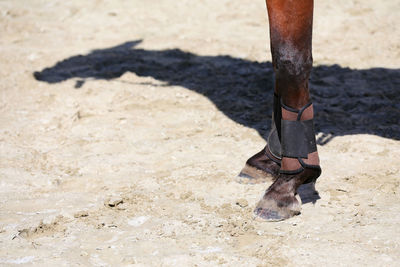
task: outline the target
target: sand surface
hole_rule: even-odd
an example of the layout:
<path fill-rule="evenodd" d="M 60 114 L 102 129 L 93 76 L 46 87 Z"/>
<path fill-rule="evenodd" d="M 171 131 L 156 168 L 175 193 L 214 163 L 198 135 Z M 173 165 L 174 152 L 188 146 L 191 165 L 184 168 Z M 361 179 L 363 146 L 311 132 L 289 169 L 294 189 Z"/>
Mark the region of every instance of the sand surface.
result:
<path fill-rule="evenodd" d="M 315 64 L 310 85 L 316 109 L 316 127 L 323 172 L 316 186 L 321 198 L 303 202 L 301 215 L 282 222 L 268 223 L 254 220 L 252 211 L 268 184 L 246 185 L 236 183 L 234 179 L 248 158 L 263 147 L 270 125 L 273 83 L 265 2 L 252 0 L 232 1 L 225 0 L 87 1 L 2 0 L 0 7 L 0 265 L 79 266 L 400 266 L 400 1 L 344 0 L 315 2 L 313 47 Z"/>

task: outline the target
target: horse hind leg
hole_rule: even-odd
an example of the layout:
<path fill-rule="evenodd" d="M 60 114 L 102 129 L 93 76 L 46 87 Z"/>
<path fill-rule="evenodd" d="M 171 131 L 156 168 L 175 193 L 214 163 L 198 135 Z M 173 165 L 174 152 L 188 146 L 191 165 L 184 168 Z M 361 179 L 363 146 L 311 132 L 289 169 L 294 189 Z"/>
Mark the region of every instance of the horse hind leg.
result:
<path fill-rule="evenodd" d="M 247 160 L 245 165 L 237 177 L 236 181 L 243 184 L 256 184 L 268 182 L 272 182 L 278 177 L 280 166 L 280 159 L 275 159 L 273 155 L 271 155 L 267 145 L 263 150 L 254 155 Z"/>
<path fill-rule="evenodd" d="M 237 180 L 240 183 L 250 184 L 254 184 L 266 182 L 273 182 L 278 176 L 281 163 L 281 158 L 280 129 L 280 124 L 281 116 L 280 111 L 281 109 L 280 104 L 280 100 L 279 96 L 275 94 L 274 97 L 274 108 L 273 117 L 271 125 L 271 130 L 268 137 L 267 145 L 259 152 L 248 159 L 244 167 L 238 175 Z"/>

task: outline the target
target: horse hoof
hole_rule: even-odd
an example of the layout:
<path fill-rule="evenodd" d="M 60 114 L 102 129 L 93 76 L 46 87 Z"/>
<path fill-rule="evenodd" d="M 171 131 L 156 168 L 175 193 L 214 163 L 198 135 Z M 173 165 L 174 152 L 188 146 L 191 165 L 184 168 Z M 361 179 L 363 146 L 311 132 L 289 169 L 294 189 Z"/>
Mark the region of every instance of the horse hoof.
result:
<path fill-rule="evenodd" d="M 300 214 L 301 206 L 301 202 L 300 198 L 296 194 L 296 197 L 286 197 L 282 199 L 277 200 L 273 199 L 268 199 L 262 198 L 257 205 L 254 211 L 255 219 L 259 221 L 267 221 L 272 222 L 281 221 Z"/>

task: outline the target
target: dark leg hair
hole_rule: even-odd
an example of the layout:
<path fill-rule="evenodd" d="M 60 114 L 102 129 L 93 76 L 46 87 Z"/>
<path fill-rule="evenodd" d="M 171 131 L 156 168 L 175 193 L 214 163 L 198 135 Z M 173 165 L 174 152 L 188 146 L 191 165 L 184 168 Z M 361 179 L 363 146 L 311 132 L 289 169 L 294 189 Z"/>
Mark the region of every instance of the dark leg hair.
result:
<path fill-rule="evenodd" d="M 309 102 L 309 98 L 308 81 L 312 66 L 312 33 L 313 11 L 313 0 L 303 0 L 299 1 L 293 0 L 266 0 L 267 5 L 270 29 L 270 38 L 272 59 L 275 75 L 275 92 L 281 97 L 284 104 L 293 108 L 299 109 Z"/>

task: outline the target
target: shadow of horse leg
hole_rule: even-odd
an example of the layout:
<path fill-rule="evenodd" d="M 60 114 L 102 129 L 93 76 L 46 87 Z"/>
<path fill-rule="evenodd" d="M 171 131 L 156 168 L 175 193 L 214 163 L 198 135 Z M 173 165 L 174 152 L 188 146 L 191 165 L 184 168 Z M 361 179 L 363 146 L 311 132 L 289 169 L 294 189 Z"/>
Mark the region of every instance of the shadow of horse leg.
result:
<path fill-rule="evenodd" d="M 299 195 L 302 202 L 302 204 L 310 203 L 311 201 L 314 205 L 319 198 L 320 200 L 320 196 L 319 193 L 315 188 L 315 182 L 311 182 L 311 183 L 301 185 L 297 190 L 297 194 Z"/>

